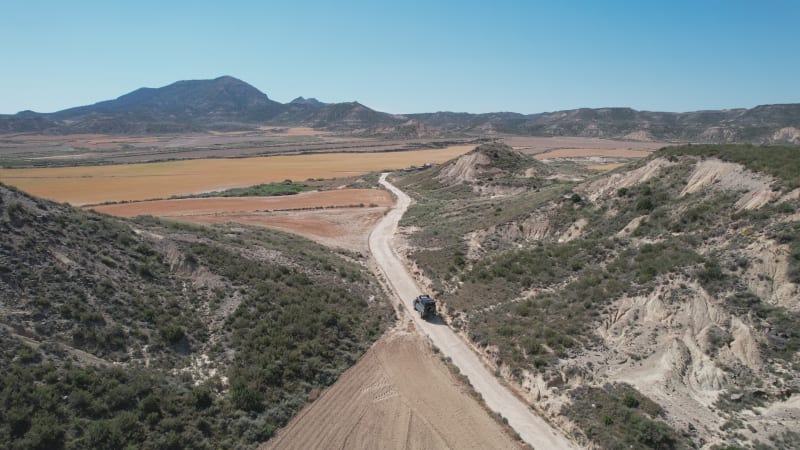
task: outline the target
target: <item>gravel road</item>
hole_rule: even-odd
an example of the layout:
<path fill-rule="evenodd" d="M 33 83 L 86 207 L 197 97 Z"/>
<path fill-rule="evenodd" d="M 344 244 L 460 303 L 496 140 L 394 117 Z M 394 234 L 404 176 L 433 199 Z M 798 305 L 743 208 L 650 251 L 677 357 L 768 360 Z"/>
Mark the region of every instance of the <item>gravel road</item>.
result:
<path fill-rule="evenodd" d="M 481 361 L 474 351 L 455 333 L 446 325 L 440 322 L 422 320 L 413 309 L 412 301 L 421 291 L 406 267 L 393 249 L 392 240 L 397 230 L 399 221 L 411 203 L 411 199 L 403 192 L 386 180 L 387 174 L 383 173 L 380 183 L 397 196 L 397 204 L 375 228 L 370 236 L 369 245 L 374 258 L 397 296 L 415 322 L 416 328 L 428 336 L 444 355 L 450 357 L 452 361 L 469 380 L 477 392 L 481 394 L 490 409 L 499 413 L 508 420 L 509 425 L 529 444 L 538 449 L 571 449 L 576 447 L 573 443 L 534 412 L 497 379 Z"/>

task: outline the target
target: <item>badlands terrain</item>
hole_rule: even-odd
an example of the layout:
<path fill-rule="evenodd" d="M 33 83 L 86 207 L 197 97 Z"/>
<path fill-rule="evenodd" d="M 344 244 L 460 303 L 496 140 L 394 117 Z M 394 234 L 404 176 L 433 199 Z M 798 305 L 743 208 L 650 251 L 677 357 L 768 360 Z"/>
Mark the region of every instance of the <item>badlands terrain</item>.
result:
<path fill-rule="evenodd" d="M 797 143 L 796 105 L 771 105 L 720 112 L 654 113 L 618 108 L 587 109 L 527 115 L 442 113 L 390 115 L 357 103 L 327 104 L 303 97 L 284 105 L 232 77 L 141 89 L 114 100 L 49 114 L 26 112 L 0 118 L 0 184 L 0 362 L 0 443 L 7 448 L 622 448 L 797 448 L 800 444 L 800 286 L 800 154 L 797 146 L 760 144 Z M 422 321 L 410 306 L 414 295 L 432 293 L 442 314 Z M 749 142 L 754 145 L 700 145 L 696 142 Z"/>
<path fill-rule="evenodd" d="M 418 279 L 446 305 L 446 319 L 516 391 L 580 444 L 614 448 L 623 441 L 649 447 L 772 446 L 788 449 L 798 444 L 797 386 L 800 250 L 798 243 L 798 152 L 792 147 L 690 146 L 666 148 L 605 175 L 564 181 L 554 164 L 530 159 L 506 146 L 490 144 L 427 172 L 398 177 L 397 184 L 417 201 L 403 219 L 406 255 L 417 268 Z"/>

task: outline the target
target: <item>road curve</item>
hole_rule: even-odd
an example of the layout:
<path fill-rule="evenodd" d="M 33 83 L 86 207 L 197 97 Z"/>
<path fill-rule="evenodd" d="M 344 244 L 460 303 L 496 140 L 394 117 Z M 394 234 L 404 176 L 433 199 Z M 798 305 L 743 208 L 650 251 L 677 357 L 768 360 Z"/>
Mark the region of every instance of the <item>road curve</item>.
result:
<path fill-rule="evenodd" d="M 520 435 L 522 439 L 536 449 L 575 449 L 575 445 L 531 410 L 525 403 L 513 395 L 511 391 L 500 383 L 490 371 L 483 365 L 478 356 L 465 342 L 446 325 L 428 322 L 420 319 L 413 309 L 412 300 L 422 292 L 401 260 L 393 250 L 391 241 L 397 230 L 398 223 L 412 201 L 405 193 L 387 181 L 387 173 L 383 173 L 380 179 L 381 184 L 395 194 L 398 202 L 376 226 L 370 235 L 369 247 L 380 269 L 419 330 L 425 333 L 441 351 L 446 356 L 451 358 L 453 364 L 467 377 L 474 388 L 482 397 L 491 410 L 499 413 L 508 420 L 509 425 Z"/>

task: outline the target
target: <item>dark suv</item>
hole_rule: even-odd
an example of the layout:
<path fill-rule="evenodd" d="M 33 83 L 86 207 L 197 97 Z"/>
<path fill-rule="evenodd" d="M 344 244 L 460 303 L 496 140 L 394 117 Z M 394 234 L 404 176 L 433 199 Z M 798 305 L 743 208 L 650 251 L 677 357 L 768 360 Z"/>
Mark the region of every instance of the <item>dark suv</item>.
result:
<path fill-rule="evenodd" d="M 437 315 L 436 314 L 436 305 L 434 300 L 428 294 L 423 294 L 414 299 L 413 305 L 415 310 L 419 312 L 420 315 L 423 319 Z"/>

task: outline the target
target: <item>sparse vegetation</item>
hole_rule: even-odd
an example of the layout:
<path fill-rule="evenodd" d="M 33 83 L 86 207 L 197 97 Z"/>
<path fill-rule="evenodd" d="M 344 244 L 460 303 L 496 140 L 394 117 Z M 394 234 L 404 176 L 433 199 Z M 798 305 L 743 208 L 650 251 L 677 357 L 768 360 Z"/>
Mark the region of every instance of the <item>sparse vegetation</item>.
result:
<path fill-rule="evenodd" d="M 260 184 L 243 188 L 235 188 L 216 192 L 212 192 L 190 196 L 177 196 L 172 198 L 191 198 L 198 197 L 202 198 L 219 197 L 238 197 L 261 196 L 273 196 L 294 195 L 304 191 L 316 189 L 316 187 L 308 184 L 294 182 L 290 179 L 279 183 Z"/>
<path fill-rule="evenodd" d="M 783 369 L 797 367 L 799 316 L 772 300 L 761 299 L 750 291 L 750 284 L 782 275 L 758 272 L 772 269 L 774 262 L 749 259 L 750 246 L 776 248 L 776 263 L 788 246 L 789 281 L 800 280 L 800 230 L 792 216 L 798 212 L 797 200 L 775 202 L 754 210 L 741 210 L 737 203 L 743 193 L 734 189 L 710 188 L 691 193 L 684 192 L 699 157 L 717 157 L 772 176 L 780 181 L 771 188 L 785 193 L 798 186 L 795 167 L 800 158 L 795 148 L 740 146 L 691 146 L 662 149 L 649 159 L 634 163 L 633 168 L 642 167 L 654 158 L 669 158 L 671 165 L 649 179 L 617 188 L 596 200 L 585 186 L 557 182 L 521 194 L 496 197 L 452 194 L 455 188 L 418 175 L 406 176 L 399 183 L 417 199 L 404 222 L 421 228 L 410 236 L 413 260 L 424 270 L 451 316 L 451 324 L 464 332 L 519 383 L 529 382 L 528 374 L 540 375 L 550 388 L 563 393 L 569 391 L 571 378 L 586 380 L 596 373 L 594 368 L 564 364 L 596 351 L 603 352 L 604 341 L 595 331 L 622 311 L 608 309 L 616 299 L 657 296 L 669 311 L 679 311 L 686 300 L 699 295 L 736 316 L 754 332 L 772 380 L 779 386 L 795 386 L 796 380 Z M 600 447 L 614 447 L 613 439 L 637 446 L 684 447 L 687 442 L 655 439 L 646 444 L 631 435 L 606 436 L 600 428 L 613 426 L 615 415 L 599 416 L 596 423 L 582 422 L 581 427 Z M 701 340 L 704 352 L 712 359 L 729 350 L 734 339 L 730 322 L 722 321 L 708 328 Z M 727 366 L 720 362 L 736 389 L 748 388 L 752 370 L 744 365 Z M 638 342 L 622 352 L 635 361 L 651 356 L 649 347 L 640 354 Z M 665 425 L 641 425 L 657 436 L 678 436 Z M 636 397 L 622 395 L 613 401 L 621 407 L 636 411 Z M 635 306 L 624 320 L 639 324 Z M 627 343 L 632 345 L 640 330 L 632 326 Z M 781 394 L 768 388 L 766 401 L 774 401 Z M 636 432 L 637 424 L 626 423 L 620 432 Z M 584 224 L 582 232 L 569 235 L 579 222 Z M 502 178 L 504 172 L 494 167 L 495 172 L 493 179 Z M 732 427 L 723 433 L 736 433 Z"/>
<path fill-rule="evenodd" d="M 247 448 L 267 439 L 306 403 L 311 391 L 330 385 L 380 334 L 393 314 L 376 281 L 365 268 L 302 238 L 264 229 L 196 227 L 146 217 L 126 222 L 36 199 L 0 185 L 0 299 L 7 308 L 0 317 L 0 364 L 5 369 L 0 379 L 0 417 L 0 446 L 12 448 L 124 448 L 131 445 L 158 448 Z M 201 361 L 205 369 L 191 369 L 193 361 Z"/>
<path fill-rule="evenodd" d="M 668 147 L 657 151 L 656 156 L 675 157 L 683 155 L 705 157 L 715 157 L 722 160 L 741 164 L 753 171 L 766 173 L 778 179 L 784 189 L 789 190 L 800 187 L 800 148 L 796 146 L 766 146 L 726 144 L 722 145 L 689 145 Z"/>
<path fill-rule="evenodd" d="M 662 421 L 656 420 L 662 413 L 662 409 L 654 402 L 626 384 L 607 384 L 601 387 L 580 387 L 569 392 L 573 402 L 566 408 L 566 415 L 577 423 L 589 439 L 602 448 L 636 448 L 669 449 L 692 448 L 691 444 Z"/>

